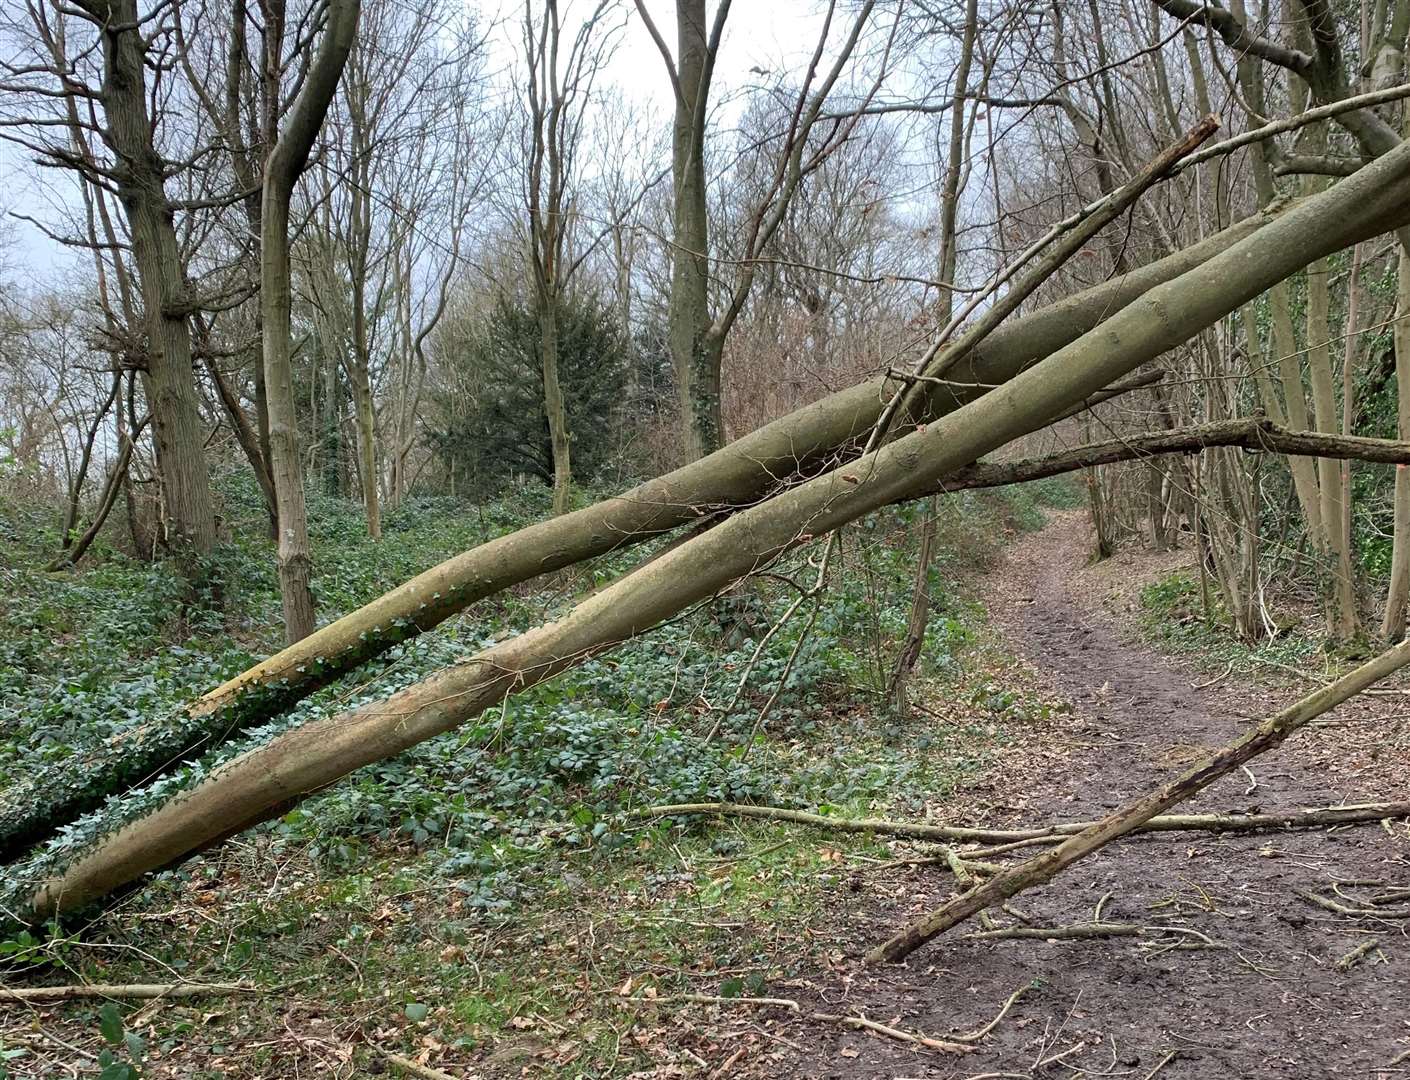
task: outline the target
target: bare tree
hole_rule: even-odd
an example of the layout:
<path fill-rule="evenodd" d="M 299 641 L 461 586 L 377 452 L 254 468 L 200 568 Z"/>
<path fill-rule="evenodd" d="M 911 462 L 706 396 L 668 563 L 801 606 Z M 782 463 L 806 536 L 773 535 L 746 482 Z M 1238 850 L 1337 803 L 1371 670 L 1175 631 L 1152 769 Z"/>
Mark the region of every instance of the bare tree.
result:
<path fill-rule="evenodd" d="M 293 188 L 304 168 L 334 94 L 355 37 L 361 0 L 330 0 L 320 46 L 264 165 L 261 210 L 261 308 L 265 380 L 269 404 L 271 467 L 278 508 L 278 564 L 287 640 L 292 644 L 311 633 L 315 624 L 314 603 L 310 586 L 311 564 L 293 385 L 291 323 L 292 292 L 289 251 L 289 221 Z"/>
<path fill-rule="evenodd" d="M 182 556 L 208 552 L 217 537 L 204 445 L 205 433 L 194 377 L 190 316 L 198 302 L 187 280 L 175 223 L 179 205 L 167 192 L 168 178 L 182 166 L 164 156 L 157 143 L 158 121 L 150 108 L 168 89 L 160 83 L 162 67 L 151 59 L 147 23 L 134 0 L 84 0 L 75 7 L 32 4 L 27 7 L 28 25 L 11 24 L 26 35 L 16 55 L 3 61 L 1 91 L 9 103 L 0 133 L 35 154 L 40 161 L 75 171 L 84 183 L 116 197 L 123 209 L 138 283 L 145 340 L 141 379 L 150 408 L 161 496 L 162 542 Z M 75 145 L 74 131 L 98 136 L 108 156 L 100 161 L 87 144 Z M 76 23 L 87 41 L 71 40 Z M 156 72 L 157 85 L 148 84 L 148 70 Z"/>
<path fill-rule="evenodd" d="M 544 403 L 552 450 L 555 514 L 568 509 L 571 479 L 571 436 L 559 371 L 559 309 L 572 278 L 581 266 L 586 252 L 571 249 L 575 223 L 577 170 L 593 84 L 611 50 L 616 29 L 607 23 L 613 0 L 601 0 L 583 20 L 564 51 L 565 40 L 556 0 L 546 0 L 536 21 L 530 0 L 525 0 L 522 37 L 526 81 L 524 91 L 528 115 L 524 136 L 524 185 L 535 308 L 539 324 Z"/>
<path fill-rule="evenodd" d="M 848 137 L 856 121 L 824 120 L 825 136 L 815 137 L 825 105 L 849 64 L 875 7 L 873 0 L 865 0 L 858 8 L 829 67 L 821 68 L 837 5 L 830 1 L 813 51 L 798 85 L 779 91 L 792 98 L 782 132 L 772 147 L 776 155 L 761 194 L 750 208 L 742 249 L 725 281 L 723 306 L 712 312 L 706 147 L 710 99 L 716 63 L 731 1 L 720 0 L 712 20 L 707 21 L 705 0 L 676 0 L 677 48 L 674 56 L 642 0 L 634 2 L 665 63 L 675 102 L 672 142 L 673 207 L 672 270 L 668 336 L 675 374 L 685 458 L 693 461 L 719 448 L 725 439 L 721 406 L 721 366 L 726 340 L 747 299 L 761 260 L 804 180 Z"/>

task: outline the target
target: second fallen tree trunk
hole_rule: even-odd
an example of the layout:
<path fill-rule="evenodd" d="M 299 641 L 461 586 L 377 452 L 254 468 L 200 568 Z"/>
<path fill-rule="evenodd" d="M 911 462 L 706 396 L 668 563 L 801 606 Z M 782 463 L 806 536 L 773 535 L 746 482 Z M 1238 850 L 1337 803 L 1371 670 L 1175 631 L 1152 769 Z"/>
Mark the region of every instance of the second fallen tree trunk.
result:
<path fill-rule="evenodd" d="M 1011 869 L 999 873 L 903 929 L 867 954 L 870 963 L 898 962 L 929 941 L 967 919 L 1027 889 L 1045 883 L 1071 865 L 1142 826 L 1163 811 L 1186 800 L 1255 757 L 1281 744 L 1293 733 L 1386 676 L 1410 664 L 1410 641 L 1405 641 L 1271 717 L 1257 727 L 1207 757 L 1165 785 L 1138 798 L 1066 839 L 1061 844 Z"/>
<path fill-rule="evenodd" d="M 1168 454 L 1193 454 L 1212 447 L 1241 447 L 1252 451 L 1395 464 L 1410 464 L 1410 442 L 1307 431 L 1295 431 L 1260 416 L 1204 424 L 1176 430 L 1146 432 L 1079 446 L 1041 457 L 1013 462 L 976 462 L 943 477 L 936 486 L 938 491 L 951 492 L 964 489 L 996 487 L 1028 482 L 1095 466 Z"/>
<path fill-rule="evenodd" d="M 739 803 L 696 803 L 653 806 L 633 813 L 638 817 L 680 817 L 700 815 L 746 818 L 803 825 L 835 832 L 868 833 L 929 841 L 998 844 L 1020 841 L 1052 839 L 1056 843 L 1063 837 L 1094 827 L 1098 822 L 1069 822 L 1028 829 L 1007 829 L 943 825 L 872 818 L 848 819 L 791 809 Z M 1255 814 L 1191 814 L 1155 816 L 1132 828 L 1133 833 L 1184 831 L 1235 832 L 1326 827 L 1410 816 L 1410 802 L 1388 802 Z"/>
<path fill-rule="evenodd" d="M 735 515 L 584 601 L 561 618 L 478 654 L 380 702 L 304 725 L 230 761 L 191 789 L 100 840 L 31 892 L 22 879 L 9 907 L 40 919 L 83 906 L 144 875 L 273 815 L 279 808 L 359 768 L 449 730 L 510 695 L 614 647 L 758 570 L 786 551 L 816 540 L 848 521 L 930 489 L 938 479 L 1030 430 L 1178 344 L 1317 258 L 1410 221 L 1410 147 L 1409 143 L 1380 158 L 1331 190 L 1309 199 L 1202 265 L 1154 289 L 1069 345 L 950 415 Z"/>

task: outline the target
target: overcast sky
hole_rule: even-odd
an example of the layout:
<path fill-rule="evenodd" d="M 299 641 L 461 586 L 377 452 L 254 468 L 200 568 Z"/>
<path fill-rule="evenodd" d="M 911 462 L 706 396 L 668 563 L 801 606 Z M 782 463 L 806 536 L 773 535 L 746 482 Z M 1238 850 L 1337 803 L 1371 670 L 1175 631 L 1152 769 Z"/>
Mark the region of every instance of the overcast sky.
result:
<path fill-rule="evenodd" d="M 755 68 L 774 73 L 805 64 L 822 23 L 823 4 L 816 0 L 734 0 L 716 70 L 717 100 L 732 90 L 760 81 Z M 0 203 L 19 248 L 10 259 L 24 284 L 37 285 L 60 278 L 80 257 L 86 266 L 87 257 L 57 245 L 31 224 L 13 217 L 17 213 L 55 223 L 75 194 L 72 178 L 33 166 L 22 152 L 0 143 Z M 620 43 L 605 71 L 601 86 L 616 85 L 634 102 L 654 104 L 660 122 L 668 124 L 672 102 L 669 83 L 661 57 L 630 0 L 621 0 L 627 19 Z M 490 39 L 490 70 L 503 71 L 514 61 L 510 43 L 517 35 L 523 7 L 517 2 L 484 3 L 468 2 L 479 8 L 485 20 L 498 24 Z M 675 48 L 674 0 L 647 0 L 647 7 L 663 36 Z M 594 5 L 594 0 L 571 0 L 561 6 L 566 26 L 583 17 Z M 841 37 L 843 26 L 833 27 L 833 37 Z M 709 3 L 709 16 L 713 18 L 715 3 Z"/>

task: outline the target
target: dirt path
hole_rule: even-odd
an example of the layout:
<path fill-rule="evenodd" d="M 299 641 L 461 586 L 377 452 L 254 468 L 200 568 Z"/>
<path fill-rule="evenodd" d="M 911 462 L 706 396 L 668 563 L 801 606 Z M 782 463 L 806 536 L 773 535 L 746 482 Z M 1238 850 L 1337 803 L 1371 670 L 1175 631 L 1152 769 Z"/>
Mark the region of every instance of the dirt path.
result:
<path fill-rule="evenodd" d="M 1102 896 L 1104 920 L 1180 928 L 1168 940 L 1217 942 L 1218 948 L 1161 949 L 1139 939 L 973 942 L 956 932 L 914 955 L 907 966 L 874 973 L 856 959 L 882 936 L 950 895 L 954 879 L 932 866 L 865 876 L 859 902 L 839 894 L 837 971 L 787 991 L 826 1011 L 856 1014 L 935 1036 L 981 1028 L 1017 987 L 1031 988 L 974 1054 L 941 1055 L 837 1026 L 772 1022 L 768 1030 L 793 1046 L 771 1065 L 754 1062 L 749 1074 L 835 1077 L 1122 1076 L 1142 1079 L 1410 1076 L 1410 1059 L 1389 1067 L 1410 1045 L 1410 920 L 1358 920 L 1310 905 L 1296 890 L 1328 890 L 1338 881 L 1410 886 L 1410 838 L 1401 824 L 1393 836 L 1381 827 L 1220 837 L 1194 833 L 1126 840 L 1079 865 L 1052 885 L 1017 898 L 1014 905 L 1043 927 L 1089 921 Z M 1153 784 L 1206 747 L 1225 741 L 1242 726 L 1230 713 L 1264 711 L 1267 692 L 1236 685 L 1193 691 L 1200 678 L 1134 642 L 1084 592 L 1092 583 L 1070 580 L 1086 551 L 1081 518 L 1063 514 L 1049 529 L 1019 542 L 986 593 L 992 616 L 1010 642 L 1076 710 L 1084 732 L 1017 815 L 1018 794 L 990 815 L 992 823 L 1093 817 Z M 1334 771 L 1305 744 L 1253 763 L 1256 788 L 1243 773 L 1223 780 L 1190 806 L 1212 812 L 1320 805 L 1384 795 L 1373 781 L 1348 791 L 1345 770 Z M 1336 961 L 1372 936 L 1382 949 L 1344 973 Z M 1353 896 L 1377 891 L 1378 885 L 1342 885 Z"/>

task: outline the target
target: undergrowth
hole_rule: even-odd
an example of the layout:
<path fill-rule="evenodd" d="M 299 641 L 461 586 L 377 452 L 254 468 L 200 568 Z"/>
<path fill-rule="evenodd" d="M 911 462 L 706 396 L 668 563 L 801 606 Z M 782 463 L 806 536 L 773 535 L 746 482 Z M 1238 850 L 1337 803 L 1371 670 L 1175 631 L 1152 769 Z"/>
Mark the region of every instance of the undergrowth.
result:
<path fill-rule="evenodd" d="M 1274 633 L 1253 642 L 1244 641 L 1229 631 L 1228 622 L 1213 586 L 1207 616 L 1198 581 L 1192 573 L 1178 570 L 1146 586 L 1140 593 L 1142 630 L 1147 639 L 1159 642 L 1164 650 L 1191 656 L 1206 667 L 1243 672 L 1264 668 L 1304 668 L 1311 662 L 1322 665 L 1323 641 L 1303 630 L 1294 620 L 1274 621 Z"/>
<path fill-rule="evenodd" d="M 517 696 L 460 729 L 358 772 L 222 851 L 164 873 L 134 901 L 81 935 L 62 927 L 0 943 L 0 951 L 31 969 L 55 965 L 80 978 L 138 977 L 142 962 L 84 947 L 93 934 L 123 934 L 180 973 L 198 960 L 228 978 L 282 979 L 304 966 L 352 999 L 374 978 L 398 989 L 399 1026 L 409 1046 L 433 1032 L 442 1044 L 469 1049 L 508 1029 L 530 993 L 548 1019 L 540 988 L 581 962 L 581 947 L 540 945 L 532 972 L 512 952 L 480 957 L 475 991 L 456 960 L 500 934 L 529 941 L 585 904 L 608 912 L 632 955 L 697 956 L 702 936 L 672 932 L 687 917 L 702 925 L 747 920 L 753 936 L 706 932 L 718 971 L 741 949 L 766 957 L 753 917 L 768 909 L 770 935 L 812 920 L 842 855 L 875 848 L 865 836 L 821 848 L 780 827 L 647 819 L 634 812 L 657 803 L 729 800 L 809 807 L 843 815 L 913 811 L 981 773 L 989 756 L 1041 707 L 975 677 L 965 660 L 984 627 L 963 581 L 997 554 L 1007 533 L 1041 525 L 1043 507 L 1069 503 L 1068 489 L 1048 483 L 1001 494 L 965 493 L 939 500 L 939 552 L 928 582 L 933 602 L 919 682 L 961 698 L 968 718 L 958 725 L 894 718 L 880 699 L 892 653 L 908 617 L 922 504 L 888 510 L 845 531 L 836 574 L 804 641 L 802 614 L 773 636 L 751 667 L 758 641 L 795 593 L 776 577 L 752 583 L 732 604 L 712 604 Z M 206 588 L 191 596 L 164 564 L 141 564 L 103 547 L 81 571 L 49 575 L 39 570 L 55 539 L 43 516 L 0 506 L 4 598 L 0 623 L 0 783 L 179 705 L 277 646 L 281 627 L 272 552 L 254 489 L 231 481 L 224 492 L 231 537 L 209 561 Z M 9 885 L 42 877 L 115 822 L 140 814 L 238 752 L 291 725 L 379 698 L 508 634 L 520 632 L 641 559 L 639 550 L 500 594 L 305 701 L 288 715 L 69 829 Z M 311 504 L 320 617 L 338 616 L 454 553 L 542 517 L 549 494 L 531 487 L 478 507 L 443 499 L 414 500 L 387 515 L 383 540 L 369 542 L 356 506 L 316 497 Z M 184 919 L 195 940 L 178 948 L 125 917 L 218 904 L 219 920 Z M 191 1052 L 189 1032 L 162 1029 L 147 1033 L 149 1059 Z M 806 585 L 813 572 L 800 558 L 776 569 Z M 632 968 L 625 955 L 598 961 L 609 974 Z M 779 976 L 771 960 L 754 964 L 759 981 Z M 180 1075 L 232 1076 L 214 1066 Z M 582 1053 L 605 1055 L 588 1032 Z M 653 977 L 652 985 L 680 983 L 680 974 Z M 778 692 L 764 723 L 759 711 Z"/>

